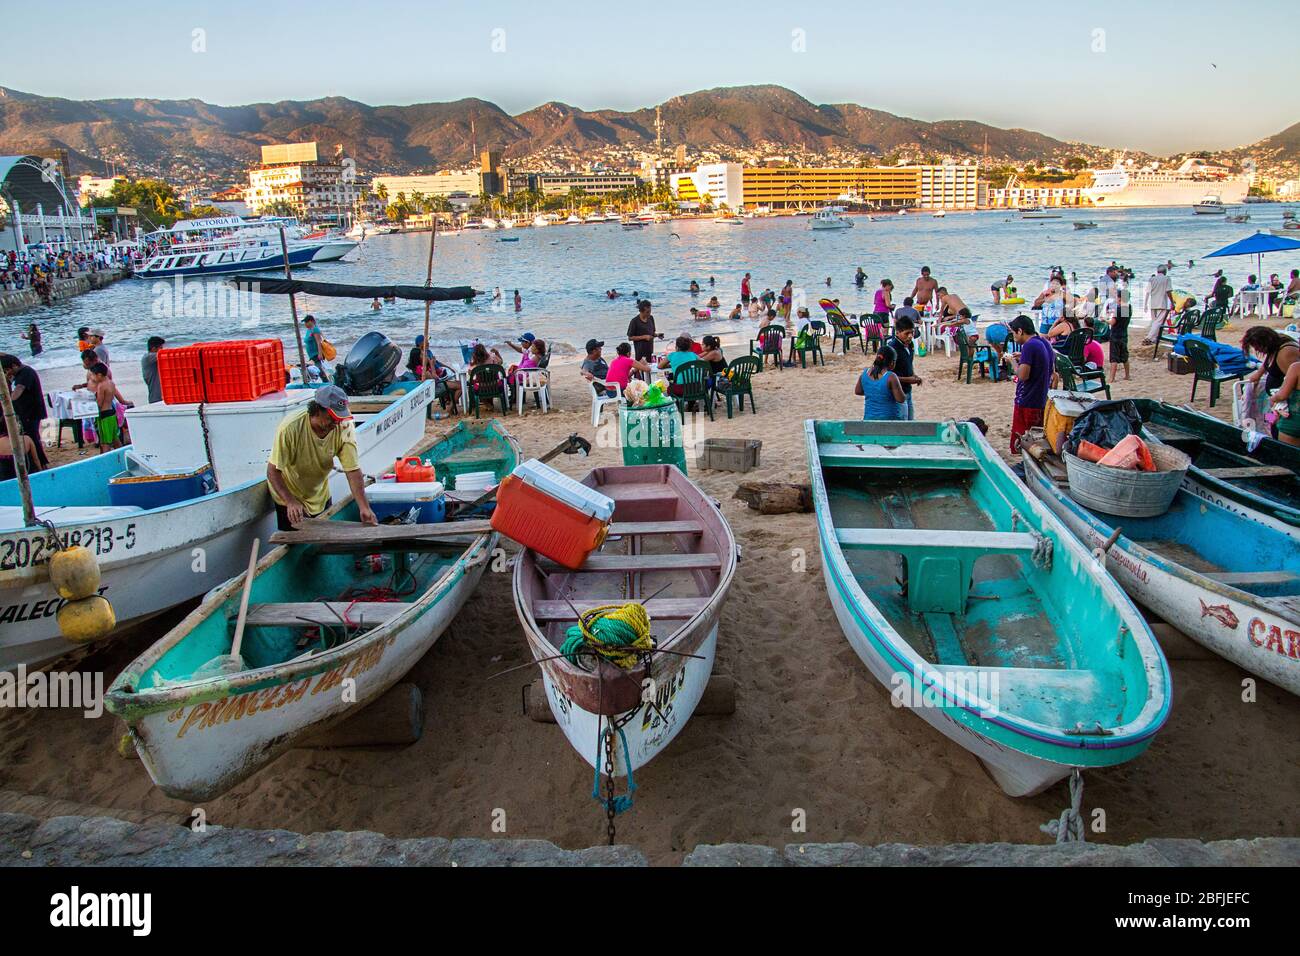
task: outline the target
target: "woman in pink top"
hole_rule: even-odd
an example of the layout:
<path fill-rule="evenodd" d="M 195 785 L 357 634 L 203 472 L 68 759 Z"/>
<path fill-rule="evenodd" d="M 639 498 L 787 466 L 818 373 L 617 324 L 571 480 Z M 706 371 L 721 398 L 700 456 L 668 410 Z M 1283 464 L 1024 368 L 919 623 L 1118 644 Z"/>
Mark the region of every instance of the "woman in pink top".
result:
<path fill-rule="evenodd" d="M 546 346 L 543 340 L 535 338 L 527 350 L 523 352 L 520 362 L 516 365 L 511 366 L 507 373 L 514 383 L 518 385 L 522 378 L 521 371 L 539 368 L 540 364 L 546 353 Z"/>
<path fill-rule="evenodd" d="M 631 343 L 623 342 L 617 346 L 617 356 L 610 362 L 606 378 L 606 382 L 611 385 L 617 383 L 625 392 L 633 372 L 649 373 L 650 367 L 647 363 L 631 358 Z"/>
<path fill-rule="evenodd" d="M 892 309 L 892 298 L 893 282 L 888 279 L 883 279 L 874 296 L 873 315 L 873 321 L 885 327 L 889 326 Z"/>

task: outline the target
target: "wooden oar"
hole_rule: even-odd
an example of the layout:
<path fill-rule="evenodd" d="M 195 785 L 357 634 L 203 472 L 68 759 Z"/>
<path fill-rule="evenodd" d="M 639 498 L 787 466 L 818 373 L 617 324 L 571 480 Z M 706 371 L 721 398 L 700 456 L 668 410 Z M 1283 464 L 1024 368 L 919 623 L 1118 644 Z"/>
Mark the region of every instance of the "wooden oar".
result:
<path fill-rule="evenodd" d="M 232 645 L 231 656 L 242 660 L 241 651 L 251 593 L 252 584 L 255 577 L 260 547 L 260 539 L 255 537 L 251 547 L 249 563 L 243 588 L 241 598 Z"/>

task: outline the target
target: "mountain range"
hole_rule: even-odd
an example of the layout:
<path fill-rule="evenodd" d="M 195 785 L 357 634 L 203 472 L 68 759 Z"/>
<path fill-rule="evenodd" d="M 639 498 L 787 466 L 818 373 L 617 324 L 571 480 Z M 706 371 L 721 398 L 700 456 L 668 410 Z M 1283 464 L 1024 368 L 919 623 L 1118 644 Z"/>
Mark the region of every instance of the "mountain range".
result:
<path fill-rule="evenodd" d="M 200 172 L 237 179 L 264 144 L 317 140 L 325 151 L 340 143 L 366 172 L 403 172 L 469 164 L 475 147 L 501 149 L 508 159 L 591 155 L 608 148 L 646 149 L 656 145 L 656 109 L 588 111 L 553 101 L 513 116 L 491 102 L 475 98 L 397 106 L 372 106 L 341 97 L 223 107 L 197 100 L 117 99 L 74 101 L 0 88 L 0 154 L 10 154 L 64 148 L 71 154 L 75 171 L 101 171 L 108 161 L 132 173 L 174 174 Z M 853 104 L 815 104 L 785 87 L 762 85 L 705 90 L 671 98 L 658 107 L 663 142 L 732 157 L 738 151 L 794 152 L 810 159 L 874 162 L 892 153 L 910 157 L 984 158 L 1013 163 L 1062 161 L 1073 155 L 1101 161 L 1111 150 L 1063 141 L 1026 129 L 1004 129 L 969 120 L 921 121 Z M 1293 164 L 1300 155 L 1299 124 L 1237 153 Z"/>

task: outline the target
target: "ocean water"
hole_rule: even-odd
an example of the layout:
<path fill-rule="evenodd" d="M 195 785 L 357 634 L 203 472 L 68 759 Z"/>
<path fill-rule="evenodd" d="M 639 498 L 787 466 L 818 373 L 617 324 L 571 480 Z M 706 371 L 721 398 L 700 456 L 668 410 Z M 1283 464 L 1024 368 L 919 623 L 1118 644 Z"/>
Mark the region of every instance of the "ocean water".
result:
<path fill-rule="evenodd" d="M 1023 221 L 1004 211 L 893 216 L 855 217 L 855 229 L 832 232 L 810 232 L 807 217 L 751 219 L 742 226 L 724 226 L 705 221 L 673 221 L 625 231 L 617 223 L 474 232 L 438 237 L 433 284 L 473 286 L 488 293 L 472 302 L 433 303 L 430 341 L 450 359 L 459 360 L 457 345 L 476 338 L 497 343 L 530 330 L 562 351 L 579 349 L 589 337 L 619 341 L 635 311 L 633 292 L 652 300 L 659 330 L 667 334 L 755 328 L 752 320 L 729 324 L 724 315 L 739 299 L 740 277 L 751 271 L 755 294 L 793 280 L 798 300 L 819 317 L 818 299 L 839 298 L 846 313 L 869 312 L 880 278 L 893 279 L 897 305 L 910 290 L 922 264 L 984 319 L 1014 317 L 1023 307 L 993 307 L 990 283 L 1010 273 L 1030 303 L 1056 264 L 1090 282 L 1113 260 L 1135 270 L 1134 301 L 1141 308 L 1141 284 L 1160 262 L 1174 260 L 1174 287 L 1203 295 L 1210 289 L 1212 272 L 1222 266 L 1238 288 L 1257 266 L 1254 257 L 1204 259 L 1206 254 L 1261 229 L 1281 225 L 1283 205 L 1250 205 L 1251 223 L 1233 224 L 1183 208 L 1064 211 L 1062 219 Z M 80 325 L 103 326 L 115 361 L 136 360 L 150 335 L 160 334 L 172 345 L 223 338 L 281 337 L 292 354 L 293 333 L 287 296 L 237 296 L 219 280 L 149 281 L 135 279 L 19 316 L 0 317 L 0 349 L 26 356 L 29 350 L 18 334 L 33 320 L 42 330 L 46 352 L 32 363 L 39 369 L 77 364 L 75 333 Z M 299 278 L 348 283 L 424 283 L 429 234 L 373 236 L 346 260 L 294 271 Z M 369 302 L 299 296 L 299 314 L 313 313 L 341 353 L 361 334 L 376 328 L 406 348 L 423 329 L 424 303 L 399 302 L 372 313 Z M 1300 256 L 1281 253 L 1264 257 L 1265 276 L 1300 267 Z M 722 306 L 722 316 L 694 322 L 688 308 L 703 306 L 714 293 Z M 859 265 L 870 277 L 861 291 L 852 282 Z M 1097 221 L 1098 229 L 1074 230 L 1075 219 Z M 522 311 L 512 307 L 515 288 L 522 294 Z M 702 285 L 698 297 L 688 292 L 692 278 Z M 623 295 L 612 301 L 604 293 L 613 287 Z M 500 302 L 491 299 L 496 286 L 504 291 Z"/>

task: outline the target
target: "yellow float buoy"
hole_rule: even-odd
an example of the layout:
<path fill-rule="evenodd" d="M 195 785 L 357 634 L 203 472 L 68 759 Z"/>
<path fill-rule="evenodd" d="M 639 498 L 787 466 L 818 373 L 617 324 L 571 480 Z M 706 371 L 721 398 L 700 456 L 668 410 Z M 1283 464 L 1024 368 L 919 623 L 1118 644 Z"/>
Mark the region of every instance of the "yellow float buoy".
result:
<path fill-rule="evenodd" d="M 97 595 L 101 580 L 100 571 L 94 554 L 87 548 L 80 546 L 72 546 L 55 552 L 49 561 L 49 574 L 51 582 L 60 596 L 65 600 L 74 601 Z"/>
<path fill-rule="evenodd" d="M 66 639 L 75 643 L 87 643 L 107 636 L 116 626 L 115 614 L 110 603 L 102 596 L 95 595 L 78 600 L 70 601 L 62 606 L 57 613 L 56 618 L 60 631 Z"/>

